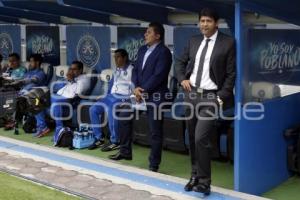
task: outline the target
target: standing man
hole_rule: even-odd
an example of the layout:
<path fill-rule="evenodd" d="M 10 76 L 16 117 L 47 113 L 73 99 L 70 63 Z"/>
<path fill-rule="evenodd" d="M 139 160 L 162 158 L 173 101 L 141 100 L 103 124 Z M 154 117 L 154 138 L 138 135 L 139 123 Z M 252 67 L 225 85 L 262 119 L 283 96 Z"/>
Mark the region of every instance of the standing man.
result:
<path fill-rule="evenodd" d="M 134 66 L 132 77 L 132 81 L 135 87 L 134 94 L 138 102 L 142 101 L 142 97 L 145 97 L 146 104 L 147 103 L 153 104 L 157 106 L 153 106 L 147 105 L 147 116 L 150 130 L 151 140 L 151 150 L 149 158 L 149 170 L 157 172 L 161 161 L 162 145 L 162 119 L 159 119 L 157 115 L 160 111 L 158 109 L 159 105 L 165 101 L 165 97 L 168 90 L 167 86 L 168 80 L 168 76 L 172 62 L 172 56 L 170 51 L 164 44 L 164 28 L 162 24 L 153 22 L 149 24 L 149 25 L 144 36 L 146 45 L 143 46 L 139 49 L 137 59 Z M 118 123 L 119 125 L 121 144 L 120 152 L 114 155 L 110 156 L 110 159 L 116 160 L 127 159 L 132 159 L 132 149 L 131 145 L 132 135 L 132 127 L 129 121 L 120 120 Z M 124 113 L 120 114 L 124 116 Z"/>
<path fill-rule="evenodd" d="M 205 8 L 199 13 L 199 20 L 200 30 L 203 35 L 195 36 L 190 39 L 181 57 L 176 58 L 175 67 L 178 80 L 185 91 L 185 101 L 194 106 L 186 108 L 186 115 L 189 116 L 194 113 L 193 117 L 187 120 L 187 127 L 189 132 L 190 150 L 192 169 L 191 177 L 184 189 L 187 191 L 201 192 L 207 195 L 210 194 L 211 174 L 211 160 L 210 156 L 212 147 L 210 139 L 214 126 L 216 118 L 215 113 L 218 107 L 227 108 L 233 106 L 233 89 L 235 81 L 235 71 L 236 65 L 235 44 L 234 39 L 218 31 L 218 24 L 219 16 L 213 9 Z M 202 106 L 198 107 L 200 103 Z"/>

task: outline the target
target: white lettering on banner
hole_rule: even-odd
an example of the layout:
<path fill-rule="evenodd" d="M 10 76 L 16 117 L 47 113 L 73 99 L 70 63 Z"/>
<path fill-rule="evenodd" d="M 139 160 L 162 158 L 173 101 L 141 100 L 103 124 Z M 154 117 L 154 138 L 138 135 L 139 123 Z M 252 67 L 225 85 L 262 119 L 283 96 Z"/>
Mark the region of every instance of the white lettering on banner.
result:
<path fill-rule="evenodd" d="M 52 52 L 54 47 L 54 44 L 53 39 L 45 35 L 41 35 L 43 36 L 35 36 L 32 41 L 32 51 L 33 53 L 44 54 L 48 54 Z"/>
<path fill-rule="evenodd" d="M 298 66 L 300 67 L 300 47 L 296 47 L 295 45 L 284 42 L 281 43 L 271 42 L 268 48 L 264 49 L 260 52 L 260 66 L 262 70 L 267 71 L 273 71 L 275 70 L 282 74 L 283 70 L 287 70 L 292 69 Z"/>
<path fill-rule="evenodd" d="M 136 60 L 137 58 L 137 53 L 139 48 L 144 45 L 144 39 L 129 39 L 131 40 L 127 40 L 124 45 L 126 50 L 127 51 L 129 56 L 129 60 Z"/>

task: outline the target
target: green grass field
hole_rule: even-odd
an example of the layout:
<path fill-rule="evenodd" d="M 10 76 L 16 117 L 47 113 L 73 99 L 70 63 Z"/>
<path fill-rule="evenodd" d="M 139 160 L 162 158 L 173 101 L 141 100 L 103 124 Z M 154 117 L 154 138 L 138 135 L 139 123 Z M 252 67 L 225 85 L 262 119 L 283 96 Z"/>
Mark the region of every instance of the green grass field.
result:
<path fill-rule="evenodd" d="M 62 192 L 45 187 L 20 178 L 15 177 L 4 173 L 0 173 L 0 200 L 76 200 L 80 198 L 76 198 L 78 197 L 68 195 Z"/>
<path fill-rule="evenodd" d="M 268 192 L 263 195 L 265 197 L 277 200 L 299 200 L 300 198 L 300 177 L 296 176 L 289 178 L 288 180 L 279 186 Z"/>

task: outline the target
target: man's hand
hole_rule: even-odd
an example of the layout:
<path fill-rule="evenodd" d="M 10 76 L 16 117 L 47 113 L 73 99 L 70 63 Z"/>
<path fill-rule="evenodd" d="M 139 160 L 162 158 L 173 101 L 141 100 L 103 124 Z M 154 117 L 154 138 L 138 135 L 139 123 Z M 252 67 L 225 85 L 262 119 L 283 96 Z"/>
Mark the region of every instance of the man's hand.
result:
<path fill-rule="evenodd" d="M 181 85 L 184 89 L 185 90 L 191 92 L 191 85 L 190 80 L 183 80 L 181 83 Z"/>
<path fill-rule="evenodd" d="M 138 87 L 134 89 L 134 92 L 133 92 L 136 98 L 137 102 L 141 102 L 142 96 L 142 92 L 145 90 L 139 87 Z"/>
<path fill-rule="evenodd" d="M 74 79 L 74 75 L 71 70 L 68 70 L 67 75 L 66 73 L 66 77 L 68 81 L 72 81 Z"/>

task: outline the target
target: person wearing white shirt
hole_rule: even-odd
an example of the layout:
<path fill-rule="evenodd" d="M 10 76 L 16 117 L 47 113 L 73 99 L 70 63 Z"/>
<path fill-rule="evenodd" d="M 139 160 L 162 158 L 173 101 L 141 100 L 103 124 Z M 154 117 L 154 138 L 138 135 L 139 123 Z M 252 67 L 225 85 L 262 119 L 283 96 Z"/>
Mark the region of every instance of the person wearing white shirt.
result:
<path fill-rule="evenodd" d="M 102 151 L 111 151 L 119 148 L 119 135 L 117 129 L 117 125 L 118 121 L 113 117 L 114 110 L 114 106 L 118 103 L 127 101 L 132 93 L 133 88 L 131 80 L 133 67 L 130 63 L 129 65 L 128 55 L 127 51 L 123 49 L 116 49 L 114 57 L 115 57 L 116 69 L 113 74 L 113 77 L 110 83 L 110 87 L 108 93 L 106 97 L 97 101 L 97 103 L 90 107 L 89 111 L 91 122 L 93 129 L 93 133 L 95 140 L 94 144 L 89 147 L 90 150 L 100 147 Z M 108 122 L 110 133 L 110 142 L 105 145 L 104 142 L 104 136 L 100 127 L 99 126 L 101 122 L 101 116 L 102 118 L 105 111 L 108 116 Z M 106 108 L 103 106 L 99 105 L 99 103 L 105 104 Z"/>
<path fill-rule="evenodd" d="M 83 74 L 83 63 L 79 61 L 73 61 L 69 70 L 67 74 L 67 84 L 59 90 L 58 91 L 56 95 L 52 95 L 51 98 L 51 117 L 55 119 L 56 124 L 55 135 L 59 133 L 59 132 L 64 126 L 63 120 L 62 120 L 64 113 L 64 108 L 67 107 L 66 104 L 74 102 L 80 95 L 84 95 L 86 93 L 90 86 L 90 78 Z"/>
<path fill-rule="evenodd" d="M 57 92 L 57 95 L 59 95 L 63 97 L 68 98 L 70 99 L 75 97 L 76 96 L 84 94 L 88 89 L 89 88 L 90 80 L 86 75 L 82 74 L 72 79 L 70 79 L 66 85 Z"/>
<path fill-rule="evenodd" d="M 190 152 L 191 162 L 191 177 L 188 183 L 184 186 L 185 191 L 191 191 L 203 193 L 207 195 L 210 194 L 211 176 L 211 158 L 213 143 L 211 137 L 214 133 L 215 129 L 215 125 L 219 110 L 225 110 L 234 106 L 234 101 L 233 90 L 235 82 L 235 65 L 236 67 L 235 42 L 233 37 L 224 34 L 218 30 L 218 24 L 219 16 L 217 12 L 209 8 L 203 8 L 199 14 L 199 25 L 202 35 L 193 36 L 188 42 L 181 56 L 176 57 L 174 66 L 177 78 L 184 90 L 185 98 L 185 102 L 192 106 L 187 106 L 186 110 L 187 122 L 187 128 L 189 135 Z"/>

